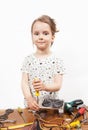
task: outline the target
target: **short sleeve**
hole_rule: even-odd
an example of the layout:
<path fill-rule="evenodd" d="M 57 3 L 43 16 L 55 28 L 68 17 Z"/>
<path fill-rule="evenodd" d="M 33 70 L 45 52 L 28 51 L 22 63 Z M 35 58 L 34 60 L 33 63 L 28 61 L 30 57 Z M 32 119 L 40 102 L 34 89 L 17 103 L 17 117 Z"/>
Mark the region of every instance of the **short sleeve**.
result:
<path fill-rule="evenodd" d="M 22 64 L 21 71 L 24 72 L 29 73 L 29 63 L 30 65 L 28 58 L 29 57 L 25 57 L 25 58 Z"/>
<path fill-rule="evenodd" d="M 56 60 L 56 64 L 54 70 L 54 74 L 64 74 L 65 70 L 63 60 L 57 58 Z"/>

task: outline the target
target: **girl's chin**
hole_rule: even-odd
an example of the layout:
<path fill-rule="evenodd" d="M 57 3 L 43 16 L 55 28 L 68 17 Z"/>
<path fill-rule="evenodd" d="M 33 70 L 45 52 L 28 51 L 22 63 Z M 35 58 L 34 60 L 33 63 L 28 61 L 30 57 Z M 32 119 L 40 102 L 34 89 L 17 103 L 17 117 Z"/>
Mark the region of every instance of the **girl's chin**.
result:
<path fill-rule="evenodd" d="M 39 50 L 45 50 L 47 48 L 43 47 L 38 47 Z"/>

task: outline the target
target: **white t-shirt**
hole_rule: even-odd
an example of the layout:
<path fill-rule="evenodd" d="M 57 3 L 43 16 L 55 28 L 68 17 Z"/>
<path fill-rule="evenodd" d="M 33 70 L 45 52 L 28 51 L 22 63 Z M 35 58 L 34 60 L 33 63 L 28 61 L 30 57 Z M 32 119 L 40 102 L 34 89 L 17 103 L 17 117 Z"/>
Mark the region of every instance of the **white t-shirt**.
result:
<path fill-rule="evenodd" d="M 44 84 L 51 84 L 53 83 L 53 79 L 54 75 L 59 74 L 64 74 L 64 72 L 63 61 L 58 58 L 58 57 L 53 54 L 49 55 L 48 57 L 44 57 L 40 58 L 37 57 L 33 54 L 28 55 L 30 56 L 25 57 L 21 70 L 23 70 L 21 71 L 29 74 L 29 88 L 31 92 L 32 96 L 36 98 L 35 93 L 35 91 L 32 85 L 32 83 L 35 77 L 36 77 L 42 80 Z M 52 98 L 57 99 L 60 97 L 58 97 L 59 95 L 59 91 L 50 93 L 51 92 L 42 91 L 38 92 L 40 93 L 39 100 L 41 103 L 44 99 L 48 98 Z"/>

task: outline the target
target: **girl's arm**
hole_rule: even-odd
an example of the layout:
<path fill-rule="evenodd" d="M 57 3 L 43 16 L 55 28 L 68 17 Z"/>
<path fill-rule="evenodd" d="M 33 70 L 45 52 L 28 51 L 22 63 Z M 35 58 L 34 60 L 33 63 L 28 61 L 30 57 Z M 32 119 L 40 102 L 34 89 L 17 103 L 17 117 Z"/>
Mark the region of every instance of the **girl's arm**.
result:
<path fill-rule="evenodd" d="M 38 91 L 44 91 L 42 90 L 47 91 L 54 92 L 60 90 L 61 86 L 62 86 L 62 82 L 63 76 L 62 74 L 58 74 L 54 76 L 53 83 L 51 84 L 45 84 L 40 80 L 34 82 L 33 85 L 35 90 Z"/>
<path fill-rule="evenodd" d="M 32 96 L 29 88 L 28 81 L 29 78 L 27 73 L 23 72 L 22 74 L 22 78 L 21 85 L 23 94 L 25 99 L 26 99 L 27 103 L 27 105 L 30 109 L 35 110 L 39 109 L 39 107 L 36 101 Z"/>
<path fill-rule="evenodd" d="M 62 86 L 63 75 L 59 74 L 58 74 L 54 76 L 54 80 L 52 84 L 49 84 L 45 85 L 45 90 L 48 91 L 52 92 L 60 90 Z"/>
<path fill-rule="evenodd" d="M 22 78 L 21 85 L 23 94 L 25 99 L 28 100 L 29 100 L 29 99 L 31 96 L 30 90 L 28 84 L 28 74 L 24 72 L 22 74 Z"/>

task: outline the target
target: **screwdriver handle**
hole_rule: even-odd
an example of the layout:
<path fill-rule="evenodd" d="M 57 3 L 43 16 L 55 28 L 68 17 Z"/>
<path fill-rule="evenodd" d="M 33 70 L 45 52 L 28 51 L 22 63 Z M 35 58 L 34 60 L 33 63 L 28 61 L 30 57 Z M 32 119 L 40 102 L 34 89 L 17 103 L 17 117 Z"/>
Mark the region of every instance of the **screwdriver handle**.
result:
<path fill-rule="evenodd" d="M 39 96 L 40 95 L 38 90 L 37 92 L 36 90 L 35 95 L 35 96 Z M 38 81 L 40 79 L 36 77 L 35 76 L 34 81 Z"/>
<path fill-rule="evenodd" d="M 86 109 L 86 108 L 83 107 L 79 109 L 78 113 L 81 115 L 83 115 L 85 113 Z"/>
<path fill-rule="evenodd" d="M 35 95 L 35 96 L 39 96 L 40 95 L 38 90 L 37 92 L 36 90 Z"/>
<path fill-rule="evenodd" d="M 72 122 L 77 118 L 84 114 L 86 110 L 84 107 L 82 108 L 80 108 L 77 113 L 71 121 Z"/>

